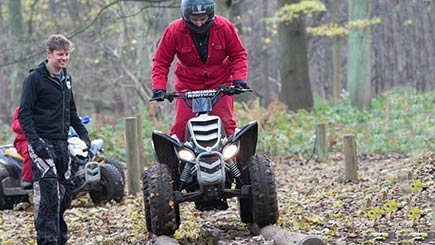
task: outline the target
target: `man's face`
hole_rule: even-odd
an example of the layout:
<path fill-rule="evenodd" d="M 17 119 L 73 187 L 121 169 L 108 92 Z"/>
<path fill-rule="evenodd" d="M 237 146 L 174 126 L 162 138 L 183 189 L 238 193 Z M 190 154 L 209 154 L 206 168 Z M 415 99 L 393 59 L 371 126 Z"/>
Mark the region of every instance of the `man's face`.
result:
<path fill-rule="evenodd" d="M 196 16 L 192 15 L 188 17 L 190 18 L 189 19 L 195 26 L 200 27 L 205 24 L 205 23 L 208 19 L 208 15 L 204 15 Z"/>
<path fill-rule="evenodd" d="M 57 70 L 57 69 L 66 68 L 69 58 L 69 53 L 67 50 L 59 49 L 61 50 L 57 50 L 51 51 L 47 50 L 46 53 L 48 61 L 48 62 L 51 66 L 52 67 Z"/>

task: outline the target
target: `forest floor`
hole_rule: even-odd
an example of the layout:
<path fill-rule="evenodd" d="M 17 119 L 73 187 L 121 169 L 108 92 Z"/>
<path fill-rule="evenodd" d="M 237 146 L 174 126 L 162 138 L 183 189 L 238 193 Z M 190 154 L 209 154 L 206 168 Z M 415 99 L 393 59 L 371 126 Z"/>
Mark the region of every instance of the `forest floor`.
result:
<path fill-rule="evenodd" d="M 431 153 L 421 153 L 417 156 L 408 156 L 393 154 L 387 156 L 375 155 L 359 158 L 359 180 L 354 182 L 344 182 L 344 164 L 343 155 L 331 153 L 326 163 L 308 162 L 304 159 L 275 159 L 274 167 L 276 179 L 280 216 L 276 225 L 288 231 L 314 235 L 320 238 L 328 244 L 435 244 L 435 155 Z M 69 244 L 145 244 L 154 237 L 146 231 L 143 210 L 142 193 L 135 196 L 128 196 L 120 203 L 110 203 L 96 208 L 85 195 L 74 200 L 72 208 L 68 210 L 65 215 L 69 228 Z M 249 229 L 239 220 L 236 200 L 230 200 L 230 209 L 223 211 L 214 211 L 200 212 L 195 210 L 192 204 L 180 204 L 181 225 L 174 236 L 180 244 L 208 244 L 209 240 L 200 234 L 205 230 L 210 229 L 220 234 L 219 244 L 275 244 L 261 236 L 251 236 Z M 33 223 L 32 205 L 20 205 L 14 210 L 0 211 L 0 244 L 36 244 Z"/>

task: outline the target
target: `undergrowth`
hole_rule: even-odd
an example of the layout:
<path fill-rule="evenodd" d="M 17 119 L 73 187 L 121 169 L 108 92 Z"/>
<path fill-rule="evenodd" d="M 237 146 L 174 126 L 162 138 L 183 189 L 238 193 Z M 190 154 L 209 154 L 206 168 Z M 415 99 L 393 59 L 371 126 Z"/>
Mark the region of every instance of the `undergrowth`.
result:
<path fill-rule="evenodd" d="M 307 158 L 312 154 L 316 140 L 315 131 L 316 125 L 320 123 L 327 123 L 327 134 L 330 152 L 342 152 L 342 137 L 347 134 L 352 134 L 356 136 L 358 154 L 362 155 L 374 153 L 385 154 L 392 152 L 407 154 L 412 152 L 435 151 L 435 93 L 422 93 L 412 89 L 398 88 L 389 91 L 374 98 L 368 110 L 358 110 L 352 106 L 348 94 L 343 93 L 340 101 L 335 106 L 330 102 L 315 98 L 315 108 L 310 112 L 303 110 L 295 112 L 289 111 L 284 104 L 277 101 L 273 102 L 266 108 L 262 108 L 257 100 L 244 103 L 235 103 L 235 114 L 239 126 L 256 119 L 259 124 L 259 132 L 257 148 L 258 153 L 265 153 L 270 156 L 289 157 L 298 155 Z M 102 125 L 94 121 L 87 125 L 92 139 L 99 138 L 104 139 L 106 152 L 120 159 L 126 159 L 126 141 L 124 135 L 124 120 L 119 120 L 109 125 Z M 150 116 L 148 112 L 144 112 L 142 118 L 142 127 L 144 143 L 144 156 L 147 162 L 153 162 L 152 145 L 150 139 L 152 130 L 156 129 L 166 132 L 169 128 L 173 119 L 173 115 L 168 115 L 157 117 Z M 0 132 L 0 139 L 4 144 L 12 143 L 13 135 L 7 125 L 2 125 Z"/>

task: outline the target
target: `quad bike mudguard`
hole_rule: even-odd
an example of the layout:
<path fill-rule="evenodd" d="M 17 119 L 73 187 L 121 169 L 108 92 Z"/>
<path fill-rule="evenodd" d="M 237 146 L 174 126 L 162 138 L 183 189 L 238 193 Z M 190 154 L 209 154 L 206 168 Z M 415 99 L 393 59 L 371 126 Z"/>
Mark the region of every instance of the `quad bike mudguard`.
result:
<path fill-rule="evenodd" d="M 168 165 L 171 170 L 177 169 L 179 161 L 175 152 L 174 146 L 182 147 L 182 145 L 179 141 L 160 131 L 154 130 L 152 134 L 152 138 L 154 149 L 155 155 L 157 162 Z"/>
<path fill-rule="evenodd" d="M 238 129 L 235 134 L 233 134 L 230 138 L 230 140 L 234 142 L 238 140 L 240 141 L 240 150 L 237 156 L 237 161 L 240 162 L 244 162 L 248 160 L 251 156 L 255 155 L 256 151 L 257 140 L 258 134 L 258 125 L 257 121 L 252 121 Z"/>

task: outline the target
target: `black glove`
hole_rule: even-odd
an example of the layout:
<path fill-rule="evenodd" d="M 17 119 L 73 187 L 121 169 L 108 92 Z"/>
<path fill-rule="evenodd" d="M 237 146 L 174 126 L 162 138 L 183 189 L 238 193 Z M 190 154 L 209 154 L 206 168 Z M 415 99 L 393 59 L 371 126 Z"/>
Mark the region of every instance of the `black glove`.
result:
<path fill-rule="evenodd" d="M 236 88 L 243 89 L 249 89 L 249 88 L 244 80 L 235 80 L 234 79 L 233 84 Z"/>
<path fill-rule="evenodd" d="M 160 89 L 156 89 L 152 91 L 153 93 L 151 100 L 154 100 L 159 102 L 164 101 L 166 94 L 166 90 Z"/>
<path fill-rule="evenodd" d="M 89 138 L 90 137 L 84 136 L 86 137 L 81 137 L 81 141 L 82 139 L 85 143 L 88 149 L 92 148 L 91 147 L 91 142 Z"/>
<path fill-rule="evenodd" d="M 38 139 L 31 142 L 31 145 L 34 151 L 37 156 L 43 159 L 54 159 L 54 157 L 55 157 L 53 148 L 46 143 L 45 141 L 40 138 L 38 138 Z"/>

